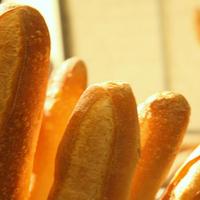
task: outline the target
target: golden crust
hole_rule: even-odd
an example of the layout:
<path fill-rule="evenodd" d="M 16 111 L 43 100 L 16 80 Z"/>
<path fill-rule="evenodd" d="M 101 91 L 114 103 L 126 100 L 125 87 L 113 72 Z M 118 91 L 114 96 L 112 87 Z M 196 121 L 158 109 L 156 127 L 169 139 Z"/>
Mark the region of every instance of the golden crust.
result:
<path fill-rule="evenodd" d="M 56 162 L 56 166 L 55 181 L 48 199 L 63 199 L 67 198 L 71 200 L 80 200 L 92 199 L 96 200 L 107 199 L 113 199 L 117 200 L 122 199 L 128 199 L 130 190 L 131 176 L 133 173 L 139 154 L 139 132 L 135 101 L 131 89 L 127 84 L 119 83 L 107 83 L 89 87 L 84 93 L 80 99 L 74 110 L 61 143 L 59 147 Z"/>
<path fill-rule="evenodd" d="M 52 112 L 58 112 L 58 109 L 61 113 L 63 106 L 66 107 L 73 107 L 74 103 L 77 99 L 75 100 L 73 99 L 79 97 L 85 89 L 87 85 L 87 71 L 85 63 L 79 58 L 77 57 L 72 57 L 64 62 L 61 67 L 56 68 L 53 72 L 49 82 L 49 86 L 47 91 L 45 103 L 45 107 L 44 107 L 46 116 L 47 115 L 52 115 L 48 112 L 55 110 Z M 61 105 L 61 102 L 65 103 L 59 99 L 65 99 L 65 101 L 69 101 L 66 103 Z"/>
<path fill-rule="evenodd" d="M 46 200 L 48 196 L 48 193 L 53 182 L 54 170 L 54 166 L 57 148 L 64 133 L 65 129 L 67 125 L 68 119 L 74 107 L 80 96 L 85 89 L 87 84 L 87 76 L 86 67 L 83 61 L 78 58 L 73 57 L 67 60 L 63 63 L 61 67 L 55 69 L 51 78 L 47 92 L 45 104 L 45 111 L 42 124 L 38 143 L 35 157 L 34 166 L 33 172 L 35 177 L 35 183 L 32 190 L 30 199 L 36 200 L 34 199 Z M 44 166 L 44 162 L 49 164 Z"/>
<path fill-rule="evenodd" d="M 172 179 L 169 185 L 163 195 L 161 199 L 162 200 L 168 200 L 172 198 L 172 196 L 174 200 L 198 200 L 200 197 L 200 191 L 199 187 L 200 183 L 200 146 L 198 146 L 191 154 L 184 164 L 180 168 Z"/>
<path fill-rule="evenodd" d="M 132 200 L 142 200 L 146 199 L 150 200 L 155 198 L 156 193 L 163 181 L 168 172 L 182 141 L 185 132 L 189 121 L 190 109 L 189 105 L 186 100 L 182 95 L 171 92 L 164 92 L 156 94 L 150 97 L 142 104 L 138 108 L 141 133 L 141 157 L 137 166 L 136 171 L 133 178 L 132 191 Z"/>
<path fill-rule="evenodd" d="M 44 99 L 49 70 L 49 57 L 50 45 L 49 34 L 45 23 L 41 15 L 33 8 L 26 6 L 17 6 L 13 8 L 10 8 L 8 12 L 4 12 L 0 17 L 0 75 L 1 79 L 0 92 L 1 98 L 0 102 L 2 110 L 0 112 L 0 181 L 1 185 L 0 190 L 0 198 L 5 200 L 9 199 L 22 200 L 27 198 L 30 177 L 32 168 L 33 156 L 37 140 L 38 130 L 41 122 L 42 110 Z"/>

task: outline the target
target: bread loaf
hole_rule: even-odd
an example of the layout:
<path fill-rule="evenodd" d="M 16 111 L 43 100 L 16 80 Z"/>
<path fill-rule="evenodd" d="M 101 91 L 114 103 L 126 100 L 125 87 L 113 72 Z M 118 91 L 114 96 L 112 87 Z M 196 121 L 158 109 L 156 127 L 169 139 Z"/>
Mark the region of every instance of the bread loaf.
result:
<path fill-rule="evenodd" d="M 56 164 L 55 179 L 48 200 L 87 200 L 91 199 L 96 200 L 100 200 L 104 199 L 111 200 L 128 200 L 130 194 L 131 180 L 137 160 L 139 156 L 139 131 L 138 122 L 135 99 L 128 84 L 122 83 L 116 83 L 110 82 L 89 87 L 80 98 L 71 117 L 63 138 L 60 145 L 57 153 Z"/>
<path fill-rule="evenodd" d="M 0 200 L 27 200 L 30 178 L 33 165 L 33 159 L 42 117 L 46 86 L 49 72 L 49 62 L 50 42 L 48 30 L 43 18 L 37 10 L 27 6 L 14 6 L 10 7 L 3 4 L 0 9 L 1 10 L 0 21 Z"/>

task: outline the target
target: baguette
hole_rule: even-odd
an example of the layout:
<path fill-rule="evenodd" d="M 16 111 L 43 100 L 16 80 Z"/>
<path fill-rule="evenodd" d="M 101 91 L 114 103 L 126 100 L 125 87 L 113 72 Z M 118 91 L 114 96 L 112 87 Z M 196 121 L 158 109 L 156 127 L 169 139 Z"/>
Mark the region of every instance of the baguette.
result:
<path fill-rule="evenodd" d="M 175 175 L 171 181 L 164 194 L 161 199 L 162 200 L 171 200 L 169 199 L 178 200 L 199 200 L 200 198 L 200 150 L 200 146 L 198 146 L 193 152 L 182 166 Z"/>
<path fill-rule="evenodd" d="M 188 124 L 190 112 L 190 108 L 188 103 L 185 98 L 181 95 L 171 92 L 161 92 L 150 97 L 142 104 L 138 107 L 140 125 L 141 133 L 141 156 L 138 163 L 134 176 L 133 176 L 131 200 L 154 200 L 155 196 L 167 174 L 172 164 L 179 149 L 181 143 Z"/>
<path fill-rule="evenodd" d="M 9 7 L 4 4 L 0 8 L 1 12 L 0 19 L 0 200 L 27 200 L 30 178 L 33 165 L 33 159 L 42 117 L 43 106 L 45 97 L 45 93 L 49 71 L 49 64 L 50 42 L 48 29 L 43 18 L 37 10 L 27 6 L 15 6 Z"/>
<path fill-rule="evenodd" d="M 65 61 L 61 67 L 54 70 L 47 92 L 47 95 L 44 108 L 44 116 L 41 129 L 35 158 L 34 163 L 34 168 L 33 170 L 35 178 L 32 191 L 31 190 L 30 200 L 46 200 L 51 186 L 53 182 L 54 172 L 55 159 L 58 146 L 63 135 L 70 115 L 77 101 L 84 90 L 85 90 L 87 82 L 87 76 L 86 67 L 84 63 L 79 59 L 74 57 Z"/>
<path fill-rule="evenodd" d="M 56 162 L 55 180 L 49 196 L 48 200 L 90 200 L 100 200 L 104 199 L 111 200 L 128 200 L 130 195 L 131 179 L 139 154 L 139 131 L 137 114 L 135 100 L 128 84 L 122 83 L 116 83 L 110 82 L 89 87 L 81 97 L 74 110 L 58 150 Z"/>

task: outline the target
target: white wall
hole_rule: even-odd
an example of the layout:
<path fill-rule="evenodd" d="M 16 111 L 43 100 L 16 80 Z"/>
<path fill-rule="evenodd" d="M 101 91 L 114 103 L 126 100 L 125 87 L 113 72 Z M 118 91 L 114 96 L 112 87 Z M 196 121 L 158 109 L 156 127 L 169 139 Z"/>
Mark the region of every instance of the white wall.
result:
<path fill-rule="evenodd" d="M 200 72 L 200 43 L 198 43 L 195 30 L 194 17 L 197 1 L 193 0 L 122 0 L 68 0 L 66 2 L 69 12 L 72 35 L 73 52 L 84 59 L 88 63 L 89 71 L 90 83 L 98 82 L 106 80 L 111 80 L 120 79 L 129 82 L 133 87 L 134 92 L 139 102 L 143 100 L 148 96 L 160 90 L 167 89 L 179 92 L 185 95 L 189 101 L 192 107 L 192 113 L 190 126 L 190 130 L 197 131 L 200 129 L 199 117 L 200 109 L 200 92 L 200 80 L 199 76 Z"/>

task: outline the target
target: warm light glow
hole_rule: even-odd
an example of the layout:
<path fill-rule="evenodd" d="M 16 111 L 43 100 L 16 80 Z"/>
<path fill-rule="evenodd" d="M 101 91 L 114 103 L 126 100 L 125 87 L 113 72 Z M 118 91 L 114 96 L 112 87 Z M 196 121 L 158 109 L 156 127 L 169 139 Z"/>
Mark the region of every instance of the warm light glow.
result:
<path fill-rule="evenodd" d="M 51 86 L 51 91 L 49 88 L 48 91 L 46 99 L 44 106 L 44 110 L 46 115 L 48 115 L 49 111 L 51 111 L 51 109 L 55 103 L 56 102 L 56 98 L 55 98 L 59 93 L 59 85 L 57 84 L 53 84 L 55 85 Z"/>
<path fill-rule="evenodd" d="M 199 144 L 189 157 L 186 161 L 187 162 L 191 160 L 200 155 L 200 146 Z"/>
<path fill-rule="evenodd" d="M 200 181 L 200 161 L 198 161 L 192 166 L 191 167 L 186 175 L 182 179 L 176 187 L 174 191 L 174 197 L 179 200 L 192 199 L 193 196 L 194 195 L 199 191 L 199 185 L 195 183 L 199 183 Z M 192 196 L 188 196 L 188 195 L 192 195 Z M 191 192 L 192 190 L 194 192 Z M 190 192 L 188 192 L 189 190 Z"/>
<path fill-rule="evenodd" d="M 50 20 L 49 17 L 52 18 L 52 14 L 48 8 L 47 3 L 49 1 L 35 0 L 10 0 L 5 2 L 10 2 L 18 4 L 22 4 L 29 5 L 36 8 L 37 9 L 44 15 L 45 19 Z"/>
<path fill-rule="evenodd" d="M 36 175 L 32 173 L 29 187 L 29 192 L 31 192 L 33 188 L 35 182 L 36 176 Z"/>

